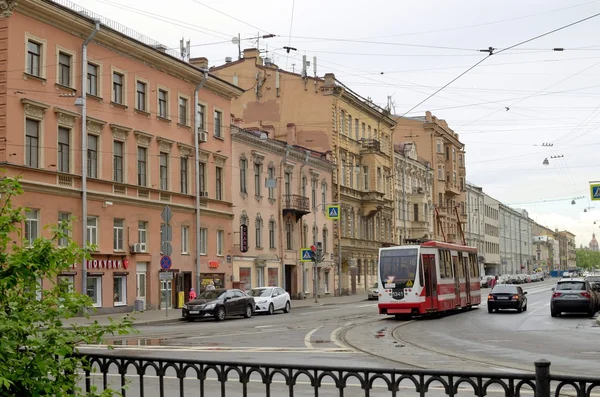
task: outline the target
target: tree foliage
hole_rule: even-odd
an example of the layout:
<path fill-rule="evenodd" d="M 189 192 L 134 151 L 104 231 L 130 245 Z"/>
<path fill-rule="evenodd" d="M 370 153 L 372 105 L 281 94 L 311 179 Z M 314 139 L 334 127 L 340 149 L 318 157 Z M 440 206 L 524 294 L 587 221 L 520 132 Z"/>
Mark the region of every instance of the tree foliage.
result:
<path fill-rule="evenodd" d="M 600 268 L 600 252 L 591 251 L 588 249 L 580 248 L 576 250 L 576 266 L 579 268 L 589 269 Z"/>
<path fill-rule="evenodd" d="M 14 197 L 23 193 L 19 178 L 4 177 L 0 182 L 0 396 L 80 396 L 85 394 L 77 385 L 83 372 L 84 361 L 73 354 L 78 344 L 101 344 L 104 336 L 128 333 L 131 329 L 131 323 L 128 319 L 120 322 L 113 321 L 105 327 L 95 322 L 89 325 L 67 327 L 64 321 L 92 309 L 92 301 L 88 296 L 75 292 L 67 285 L 57 282 L 60 272 L 70 271 L 73 264 L 82 262 L 84 255 L 90 256 L 68 236 L 69 224 L 51 227 L 51 238 L 37 238 L 30 247 L 21 240 L 20 231 L 24 216 L 24 209 L 13 205 Z M 41 286 L 41 280 L 45 280 L 42 298 L 38 296 Z M 59 238 L 67 242 L 66 247 L 58 247 Z M 113 391 L 103 391 L 102 396 L 115 395 Z"/>

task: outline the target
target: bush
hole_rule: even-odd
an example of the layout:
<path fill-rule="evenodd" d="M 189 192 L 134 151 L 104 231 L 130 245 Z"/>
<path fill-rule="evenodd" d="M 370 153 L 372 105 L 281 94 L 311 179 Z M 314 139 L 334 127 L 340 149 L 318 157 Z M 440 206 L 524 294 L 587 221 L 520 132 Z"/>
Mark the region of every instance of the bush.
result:
<path fill-rule="evenodd" d="M 102 326 L 97 323 L 81 326 L 65 327 L 64 321 L 92 309 L 92 300 L 87 296 L 71 290 L 75 289 L 57 281 L 61 272 L 70 270 L 73 263 L 81 263 L 84 255 L 90 256 L 67 235 L 66 230 L 71 229 L 69 224 L 51 227 L 51 238 L 38 238 L 30 248 L 22 242 L 20 229 L 24 219 L 23 209 L 13 206 L 14 197 L 23 193 L 19 178 L 6 177 L 0 180 L 0 383 L 0 396 L 71 396 L 84 394 L 77 386 L 84 368 L 83 358 L 72 355 L 78 344 L 101 344 L 105 335 L 127 334 L 131 331 L 131 320 L 111 321 L 110 325 Z M 45 289 L 41 298 L 38 296 L 43 278 L 45 284 L 50 283 L 50 288 Z M 67 241 L 67 246 L 59 248 L 57 243 L 60 238 Z M 116 394 L 109 390 L 102 393 L 103 397 Z"/>

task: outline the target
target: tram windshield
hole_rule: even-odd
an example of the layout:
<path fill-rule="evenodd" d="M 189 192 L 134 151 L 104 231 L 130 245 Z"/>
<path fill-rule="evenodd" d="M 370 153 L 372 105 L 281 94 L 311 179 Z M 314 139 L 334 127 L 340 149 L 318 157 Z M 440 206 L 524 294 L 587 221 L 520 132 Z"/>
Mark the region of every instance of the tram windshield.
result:
<path fill-rule="evenodd" d="M 380 272 L 381 284 L 383 288 L 398 288 L 413 287 L 417 273 L 418 253 L 418 248 L 413 249 L 408 249 L 384 250 L 380 251 Z"/>

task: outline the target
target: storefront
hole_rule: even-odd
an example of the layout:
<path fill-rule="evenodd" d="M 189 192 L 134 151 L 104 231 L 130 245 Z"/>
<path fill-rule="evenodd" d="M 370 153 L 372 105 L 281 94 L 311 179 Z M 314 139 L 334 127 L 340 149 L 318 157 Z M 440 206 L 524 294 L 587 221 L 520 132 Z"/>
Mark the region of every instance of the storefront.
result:
<path fill-rule="evenodd" d="M 125 258 L 120 259 L 91 259 L 86 262 L 87 273 L 86 294 L 92 299 L 92 303 L 99 313 L 111 313 L 132 311 L 136 293 L 136 281 L 135 277 L 130 277 L 129 264 L 129 260 Z M 69 282 L 74 281 L 74 275 L 70 273 L 64 273 L 60 276 Z"/>
<path fill-rule="evenodd" d="M 277 260 L 246 257 L 234 257 L 233 267 L 234 271 L 234 285 L 243 290 L 249 290 L 253 288 L 268 286 L 281 286 L 281 262 Z"/>

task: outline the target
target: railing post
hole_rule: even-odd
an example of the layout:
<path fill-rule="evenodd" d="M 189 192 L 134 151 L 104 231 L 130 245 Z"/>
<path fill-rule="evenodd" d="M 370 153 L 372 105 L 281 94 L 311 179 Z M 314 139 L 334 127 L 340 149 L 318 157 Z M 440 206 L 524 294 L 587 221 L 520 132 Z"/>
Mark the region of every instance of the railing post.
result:
<path fill-rule="evenodd" d="M 550 397 L 551 393 L 550 388 L 550 368 L 551 362 L 545 359 L 542 359 L 535 361 L 535 376 L 536 384 L 535 393 L 535 397 Z"/>

